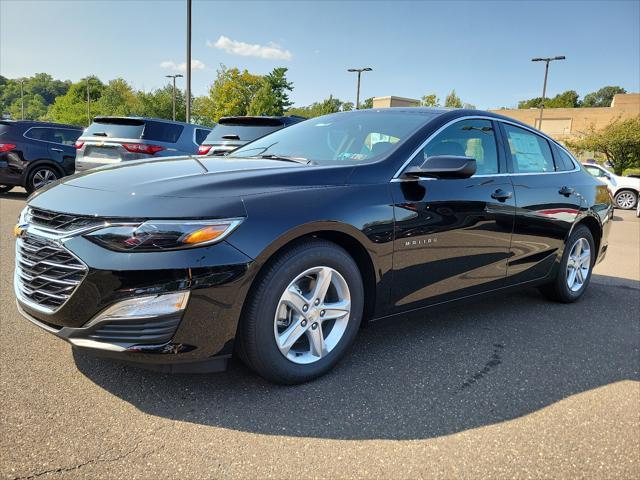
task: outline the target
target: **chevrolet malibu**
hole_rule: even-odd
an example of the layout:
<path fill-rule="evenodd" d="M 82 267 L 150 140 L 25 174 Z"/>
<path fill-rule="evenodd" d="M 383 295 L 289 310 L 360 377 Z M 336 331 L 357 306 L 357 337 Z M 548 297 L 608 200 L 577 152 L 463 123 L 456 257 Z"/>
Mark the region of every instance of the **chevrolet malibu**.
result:
<path fill-rule="evenodd" d="M 490 113 L 470 110 L 396 109 L 342 112 L 308 120 L 258 139 L 223 157 L 183 157 L 134 161 L 81 173 L 49 185 L 31 197 L 15 228 L 16 244 L 15 292 L 20 312 L 32 323 L 82 349 L 170 372 L 221 370 L 235 353 L 251 368 L 270 381 L 289 384 L 307 381 L 327 372 L 345 355 L 363 322 L 400 316 L 434 306 L 527 286 L 537 286 L 549 299 L 569 303 L 578 300 L 588 287 L 594 265 L 604 257 L 614 207 L 606 186 L 586 172 L 561 144 L 524 124 Z"/>

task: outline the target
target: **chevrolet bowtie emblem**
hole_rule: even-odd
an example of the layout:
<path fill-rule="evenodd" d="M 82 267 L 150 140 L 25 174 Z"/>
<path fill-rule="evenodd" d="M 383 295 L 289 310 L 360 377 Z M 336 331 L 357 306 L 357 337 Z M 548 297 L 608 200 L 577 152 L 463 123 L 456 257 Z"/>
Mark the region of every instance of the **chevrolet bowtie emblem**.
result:
<path fill-rule="evenodd" d="M 26 232 L 28 225 L 26 224 L 16 224 L 13 229 L 13 233 L 16 238 L 20 237 Z"/>

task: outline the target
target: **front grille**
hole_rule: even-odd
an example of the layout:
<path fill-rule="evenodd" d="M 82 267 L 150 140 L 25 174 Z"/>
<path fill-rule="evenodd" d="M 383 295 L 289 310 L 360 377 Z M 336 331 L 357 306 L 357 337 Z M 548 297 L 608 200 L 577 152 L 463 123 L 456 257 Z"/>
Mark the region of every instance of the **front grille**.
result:
<path fill-rule="evenodd" d="M 105 222 L 99 218 L 88 216 L 82 216 L 55 212 L 31 207 L 28 212 L 26 221 L 34 226 L 43 230 L 59 233 L 65 233 L 74 231 L 88 227 L 96 226 Z"/>
<path fill-rule="evenodd" d="M 114 321 L 102 324 L 87 337 L 97 341 L 113 343 L 142 344 L 162 344 L 168 342 L 173 336 L 180 321 L 180 315 L 150 320 L 120 321 L 121 322 Z"/>
<path fill-rule="evenodd" d="M 17 239 L 16 258 L 16 279 L 19 293 L 23 298 L 51 311 L 55 311 L 66 302 L 86 275 L 88 269 L 84 264 L 61 245 L 41 237 L 26 234 Z"/>

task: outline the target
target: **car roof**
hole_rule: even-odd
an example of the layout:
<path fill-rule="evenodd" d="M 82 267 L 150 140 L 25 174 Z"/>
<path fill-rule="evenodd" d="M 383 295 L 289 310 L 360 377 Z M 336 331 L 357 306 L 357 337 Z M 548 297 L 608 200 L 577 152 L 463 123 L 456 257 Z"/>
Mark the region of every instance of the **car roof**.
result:
<path fill-rule="evenodd" d="M 246 125 L 251 125 L 254 121 L 253 125 L 267 125 L 271 122 L 281 124 L 288 125 L 307 120 L 305 117 L 295 115 L 287 116 L 250 116 L 231 116 L 221 117 L 218 121 L 219 124 L 238 122 L 239 125 L 245 124 Z"/>
<path fill-rule="evenodd" d="M 50 127 L 55 127 L 77 129 L 81 130 L 85 127 L 75 125 L 58 123 L 52 122 L 47 122 L 31 120 L 0 120 L 0 124 L 9 125 L 26 128 L 27 127 L 41 126 Z"/>
<path fill-rule="evenodd" d="M 164 123 L 175 124 L 185 126 L 189 126 L 197 128 L 203 128 L 209 130 L 212 128 L 203 125 L 172 120 L 154 117 L 130 116 L 97 116 L 93 118 L 93 121 L 99 120 L 120 119 L 132 119 L 144 121 L 152 121 Z"/>

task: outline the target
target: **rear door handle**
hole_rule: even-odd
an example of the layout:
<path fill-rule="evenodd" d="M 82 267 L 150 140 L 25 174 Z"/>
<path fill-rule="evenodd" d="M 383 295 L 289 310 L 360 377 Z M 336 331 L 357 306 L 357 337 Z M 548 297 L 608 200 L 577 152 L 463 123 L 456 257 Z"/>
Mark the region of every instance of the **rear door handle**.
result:
<path fill-rule="evenodd" d="M 63 150 L 58 148 L 51 148 L 52 151 L 61 152 L 63 152 Z"/>
<path fill-rule="evenodd" d="M 564 186 L 562 187 L 561 187 L 558 193 L 567 197 L 574 193 L 574 189 L 570 187 Z"/>
<path fill-rule="evenodd" d="M 499 189 L 494 192 L 491 195 L 492 198 L 501 202 L 503 202 L 512 197 L 512 192 L 508 192 L 501 189 Z"/>

